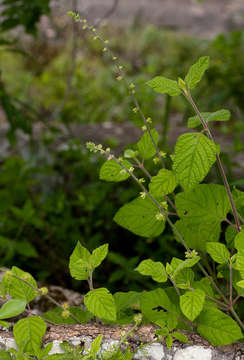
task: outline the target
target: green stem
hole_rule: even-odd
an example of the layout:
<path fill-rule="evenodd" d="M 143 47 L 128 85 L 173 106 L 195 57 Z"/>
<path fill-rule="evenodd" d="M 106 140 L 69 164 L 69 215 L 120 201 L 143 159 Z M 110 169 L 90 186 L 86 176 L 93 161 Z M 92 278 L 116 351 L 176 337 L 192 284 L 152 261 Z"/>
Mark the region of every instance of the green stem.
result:
<path fill-rule="evenodd" d="M 216 278 L 215 274 L 210 265 L 207 259 L 207 258 L 203 252 L 200 252 L 202 260 L 203 260 L 204 264 L 207 269 L 209 273 L 214 279 Z"/>
<path fill-rule="evenodd" d="M 207 295 L 206 294 L 206 298 L 207 298 L 212 301 L 219 305 L 226 310 L 230 309 L 229 308 L 228 306 L 220 301 L 218 301 L 218 300 Z"/>
<path fill-rule="evenodd" d="M 230 279 L 229 284 L 230 291 L 228 292 L 230 292 L 229 295 L 229 302 L 231 309 L 233 306 L 233 278 L 232 263 L 230 263 L 229 266 Z"/>
<path fill-rule="evenodd" d="M 26 280 L 12 273 L 11 272 L 11 276 L 25 283 L 26 284 L 39 294 L 39 295 L 44 296 L 51 302 L 61 309 L 62 311 L 63 309 L 62 305 L 61 305 L 54 299 L 49 295 L 47 294 L 43 295 L 39 289 L 35 287 Z M 70 317 L 74 319 L 77 323 L 82 323 L 71 313 L 70 312 Z"/>
<path fill-rule="evenodd" d="M 171 100 L 172 99 L 169 95 L 165 95 L 165 109 L 162 121 L 162 136 L 161 143 L 162 147 L 164 147 L 166 143 L 168 131 L 169 129 L 169 118 L 170 114 Z"/>
<path fill-rule="evenodd" d="M 244 325 L 235 311 L 233 307 L 230 308 L 230 312 L 231 312 L 233 316 L 236 320 L 240 326 L 243 332 L 244 330 Z"/>
<path fill-rule="evenodd" d="M 225 218 L 224 222 L 225 221 L 237 231 L 237 226 L 230 221 L 229 220 L 228 218 Z"/>
<path fill-rule="evenodd" d="M 94 272 L 90 271 L 89 277 L 87 281 L 88 281 L 89 289 L 90 291 L 94 290 L 93 283 L 93 273 Z"/>
<path fill-rule="evenodd" d="M 145 175 L 151 180 L 152 176 L 151 175 L 144 166 L 143 163 L 141 163 L 136 157 L 134 158 L 138 166 Z M 171 200 L 168 195 L 164 195 L 164 196 L 166 200 L 170 205 L 172 208 L 173 209 L 176 211 L 176 215 L 178 216 L 176 207 L 175 205 Z"/>
<path fill-rule="evenodd" d="M 231 206 L 233 214 L 237 227 L 237 231 L 239 232 L 241 231 L 240 227 L 241 227 L 239 219 L 237 212 L 231 192 L 229 184 L 225 174 L 224 168 L 218 153 L 216 151 L 216 158 L 218 167 L 222 177 Z M 186 93 L 184 93 L 184 95 L 188 101 L 189 101 L 193 108 L 196 114 L 200 120 L 210 139 L 215 143 L 214 139 L 211 133 L 207 123 L 203 118 L 194 101 L 189 91 Z"/>
<path fill-rule="evenodd" d="M 165 218 L 169 224 L 175 234 L 181 243 L 189 253 L 190 249 L 181 235 L 178 231 L 174 224 L 172 222 L 167 213 L 161 206 L 159 202 L 153 197 L 152 196 L 145 187 L 133 173 L 133 172 L 129 170 L 114 156 L 113 157 L 114 161 L 120 165 L 133 179 L 139 186 L 142 190 L 151 200 L 158 208 L 160 213 L 165 216 Z M 229 303 L 227 299 L 221 290 L 217 285 L 213 279 L 207 272 L 204 268 L 200 263 L 197 263 L 197 265 L 201 271 L 209 280 L 217 292 L 221 297 L 227 306 Z M 232 305 L 230 309 L 230 311 L 242 328 L 244 330 L 244 326 L 242 322 L 234 310 Z M 101 153 L 107 157 L 111 155 L 105 152 Z"/>

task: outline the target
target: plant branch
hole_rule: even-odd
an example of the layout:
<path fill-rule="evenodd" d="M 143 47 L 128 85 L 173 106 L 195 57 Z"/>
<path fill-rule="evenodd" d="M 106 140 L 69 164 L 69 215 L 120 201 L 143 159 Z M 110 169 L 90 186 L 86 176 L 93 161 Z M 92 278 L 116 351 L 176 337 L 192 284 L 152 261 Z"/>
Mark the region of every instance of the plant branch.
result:
<path fill-rule="evenodd" d="M 225 174 L 224 168 L 218 153 L 216 151 L 216 156 L 217 164 L 223 180 L 231 206 L 234 218 L 235 218 L 236 225 L 237 227 L 237 231 L 240 232 L 240 223 L 236 208 L 234 202 L 229 184 Z M 203 118 L 194 101 L 189 91 L 186 94 L 184 91 L 184 95 L 186 98 L 190 103 L 201 122 L 208 135 L 209 138 L 215 143 L 213 136 L 211 133 L 207 123 Z"/>
<path fill-rule="evenodd" d="M 93 283 L 93 273 L 94 272 L 90 271 L 88 282 L 89 288 L 90 291 L 94 290 Z"/>
<path fill-rule="evenodd" d="M 237 226 L 231 222 L 228 218 L 225 218 L 225 221 L 231 226 L 237 230 Z"/>
<path fill-rule="evenodd" d="M 11 272 L 11 276 L 23 282 L 30 287 L 41 296 L 45 296 L 48 300 L 54 304 L 62 310 L 64 310 L 62 306 L 54 299 L 49 295 L 47 294 L 43 295 L 41 291 L 37 288 L 35 287 L 26 280 L 12 273 Z M 80 322 L 70 311 L 70 315 L 69 316 L 74 319 L 77 323 L 81 323 Z"/>
<path fill-rule="evenodd" d="M 216 300 L 218 299 L 213 298 L 210 296 L 206 295 L 206 298 L 214 302 L 226 310 L 230 309 L 229 308 L 228 306 L 220 301 Z"/>
<path fill-rule="evenodd" d="M 138 166 L 145 175 L 151 180 L 152 176 L 151 175 L 144 166 L 143 163 L 141 163 L 136 157 L 134 158 Z M 164 195 L 164 196 L 166 200 L 176 212 L 176 214 L 173 214 L 178 216 L 176 207 L 175 205 L 171 200 L 168 195 Z"/>
<path fill-rule="evenodd" d="M 162 208 L 160 204 L 148 191 L 145 187 L 133 173 L 133 172 L 127 169 L 114 155 L 110 155 L 106 153 L 106 151 L 102 150 L 104 151 L 100 153 L 106 156 L 107 158 L 112 156 L 113 160 L 119 164 L 135 181 L 140 187 L 143 191 L 153 202 L 158 208 L 161 214 L 164 215 L 167 221 L 175 234 L 181 243 L 189 253 L 190 249 L 182 236 L 178 231 L 174 224 L 169 217 L 166 211 Z M 209 280 L 212 284 L 218 293 L 222 298 L 227 305 L 228 301 L 211 276 L 209 275 L 201 264 L 197 263 L 197 265 L 202 272 Z"/>
<path fill-rule="evenodd" d="M 230 308 L 234 307 L 233 306 L 233 277 L 232 264 L 230 261 L 229 268 L 229 276 L 230 274 L 229 289 L 230 289 L 229 292 L 229 300 Z"/>
<path fill-rule="evenodd" d="M 94 39 L 99 39 L 99 41 L 103 44 L 104 48 L 103 50 L 108 53 L 112 60 L 115 61 L 116 73 L 119 75 L 116 75 L 118 79 L 123 80 L 128 90 L 131 95 L 133 102 L 137 109 L 142 120 L 146 127 L 148 133 L 155 149 L 156 153 L 162 164 L 164 167 L 164 163 L 158 147 L 152 135 L 149 123 L 148 122 L 135 95 L 135 90 L 130 88 L 130 85 L 125 76 L 126 74 L 124 70 L 123 71 L 123 66 L 121 65 L 117 62 L 117 58 L 108 45 L 108 41 L 103 39 L 99 34 L 94 26 L 91 26 L 87 25 L 87 20 L 84 20 L 80 19 L 79 14 L 75 14 L 75 10 L 72 15 L 73 16 L 79 16 L 76 18 L 74 17 L 76 22 L 84 23 L 86 24 L 84 29 L 89 29 L 92 33 L 94 36 L 95 34 Z M 116 1 L 115 2 L 116 7 L 118 3 L 117 1 Z M 134 83 L 133 86 L 134 88 Z"/>

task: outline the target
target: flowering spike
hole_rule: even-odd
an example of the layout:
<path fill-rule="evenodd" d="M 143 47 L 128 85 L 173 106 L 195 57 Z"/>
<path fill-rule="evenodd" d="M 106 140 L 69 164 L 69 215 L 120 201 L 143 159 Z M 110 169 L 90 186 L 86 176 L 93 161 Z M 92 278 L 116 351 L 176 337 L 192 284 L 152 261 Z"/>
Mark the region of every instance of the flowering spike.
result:
<path fill-rule="evenodd" d="M 140 197 L 143 199 L 147 198 L 146 197 L 146 192 L 140 192 Z"/>
<path fill-rule="evenodd" d="M 155 217 L 157 217 L 155 218 L 159 221 L 165 221 L 165 217 L 162 213 L 158 212 Z"/>

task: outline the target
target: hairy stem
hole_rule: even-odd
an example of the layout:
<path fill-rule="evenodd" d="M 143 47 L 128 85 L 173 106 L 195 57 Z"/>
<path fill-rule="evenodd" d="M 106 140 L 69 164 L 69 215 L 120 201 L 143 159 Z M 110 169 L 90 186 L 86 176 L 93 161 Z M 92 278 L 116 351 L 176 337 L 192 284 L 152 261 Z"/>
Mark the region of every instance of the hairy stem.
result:
<path fill-rule="evenodd" d="M 241 231 L 240 226 L 241 226 L 237 212 L 231 192 L 231 190 L 225 173 L 224 168 L 218 153 L 216 151 L 216 158 L 218 167 L 226 189 L 227 195 L 228 195 L 232 210 L 235 220 L 237 228 L 237 231 L 239 232 Z M 187 93 L 183 93 L 192 106 L 196 114 L 200 120 L 210 139 L 214 142 L 215 142 L 212 134 L 211 133 L 207 123 L 203 118 L 194 101 L 189 91 Z"/>
<path fill-rule="evenodd" d="M 162 136 L 161 143 L 162 147 L 164 147 L 166 143 L 166 140 L 169 128 L 169 118 L 170 114 L 171 100 L 172 99 L 169 95 L 165 95 L 165 109 L 162 121 Z"/>
<path fill-rule="evenodd" d="M 234 307 L 233 306 L 233 277 L 232 264 L 230 261 L 229 268 L 229 276 L 230 274 L 229 289 L 230 289 L 229 292 L 229 300 L 230 308 Z"/>
<path fill-rule="evenodd" d="M 89 277 L 87 281 L 88 281 L 89 288 L 90 292 L 92 290 L 94 290 L 93 283 L 93 273 L 94 272 L 90 271 Z"/>
<path fill-rule="evenodd" d="M 224 310 L 228 310 L 229 309 L 228 306 L 220 301 L 218 301 L 218 300 L 207 295 L 206 294 L 206 298 L 214 302 L 224 309 Z"/>
<path fill-rule="evenodd" d="M 151 175 L 144 166 L 143 163 L 141 163 L 136 157 L 134 158 L 138 166 L 145 175 L 151 180 L 152 176 Z M 176 214 L 173 214 L 178 216 L 176 207 L 175 205 L 171 200 L 168 195 L 164 195 L 164 196 L 166 200 L 176 212 Z"/>

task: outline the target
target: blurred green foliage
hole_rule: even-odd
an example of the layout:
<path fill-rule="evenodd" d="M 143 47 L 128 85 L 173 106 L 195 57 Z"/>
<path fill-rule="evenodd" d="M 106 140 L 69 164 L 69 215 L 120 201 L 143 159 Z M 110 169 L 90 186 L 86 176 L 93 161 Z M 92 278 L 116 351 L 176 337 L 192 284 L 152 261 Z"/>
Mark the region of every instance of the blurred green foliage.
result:
<path fill-rule="evenodd" d="M 37 34 L 37 28 L 36 26 L 40 19 L 43 14 L 48 14 L 50 10 L 49 5 L 50 0 L 4 0 L 0 3 L 3 8 L 0 17 L 0 32 L 2 32 L 13 29 L 20 25 L 24 26 L 25 31 L 30 34 L 35 35 Z"/>
<path fill-rule="evenodd" d="M 167 260 L 179 254 L 180 248 L 176 248 L 169 230 L 155 241 L 139 238 L 115 225 L 112 220 L 117 209 L 135 196 L 136 192 L 132 184 L 109 184 L 98 181 L 98 170 L 103 160 L 88 154 L 81 143 L 81 138 L 69 140 L 64 135 L 59 147 L 58 140 L 62 134 L 61 125 L 68 131 L 72 124 L 98 123 L 107 121 L 122 122 L 131 121 L 138 126 L 142 125 L 137 115 L 132 112 L 132 103 L 122 82 L 116 81 L 113 66 L 106 55 L 101 56 L 101 44 L 84 34 L 79 40 L 79 47 L 70 91 L 60 111 L 55 112 L 66 95 L 67 75 L 71 65 L 71 44 L 69 40 L 55 44 L 51 41 L 44 44 L 39 39 L 24 45 L 25 52 L 13 52 L 3 46 L 0 56 L 1 79 L 0 84 L 0 103 L 10 127 L 8 136 L 15 150 L 16 131 L 20 129 L 28 135 L 29 139 L 24 158 L 17 154 L 2 158 L 0 172 L 0 211 L 1 215 L 0 236 L 0 265 L 16 265 L 36 275 L 40 279 L 71 287 L 67 266 L 67 259 L 78 239 L 90 250 L 105 242 L 109 242 L 111 252 L 104 266 L 104 273 L 97 274 L 96 282 L 112 289 L 137 290 L 152 286 L 150 282 L 141 284 L 140 276 L 133 270 L 135 263 L 149 257 L 155 260 Z M 218 36 L 214 41 L 196 39 L 172 33 L 150 25 L 144 28 L 130 27 L 125 30 L 104 28 L 105 34 L 128 74 L 128 81 L 137 84 L 137 96 L 145 114 L 151 117 L 156 124 L 173 113 L 183 112 L 182 124 L 186 124 L 186 119 L 191 114 L 182 98 L 174 98 L 169 105 L 168 113 L 164 113 L 165 102 L 144 85 L 146 81 L 157 75 L 163 74 L 168 77 L 184 76 L 190 65 L 200 56 L 209 54 L 212 60 L 210 68 L 200 88 L 193 93 L 202 111 L 214 111 L 224 106 L 232 111 L 232 119 L 228 125 L 218 125 L 221 132 L 234 134 L 233 154 L 244 149 L 240 136 L 244 129 L 244 87 L 243 83 L 244 65 L 244 30 Z M 48 1 L 36 1 L 32 4 L 37 7 L 37 14 L 48 13 Z M 32 133 L 33 125 L 42 123 L 43 127 L 38 143 Z M 28 19 L 22 20 L 19 14 L 19 20 L 28 32 L 35 33 L 35 26 L 28 25 Z M 233 164 L 229 156 L 224 154 L 225 163 L 231 171 Z M 116 139 L 109 139 L 110 143 L 116 147 Z"/>

